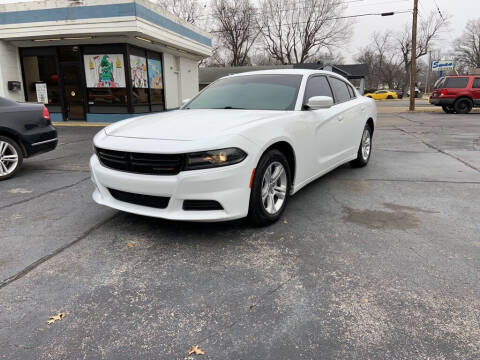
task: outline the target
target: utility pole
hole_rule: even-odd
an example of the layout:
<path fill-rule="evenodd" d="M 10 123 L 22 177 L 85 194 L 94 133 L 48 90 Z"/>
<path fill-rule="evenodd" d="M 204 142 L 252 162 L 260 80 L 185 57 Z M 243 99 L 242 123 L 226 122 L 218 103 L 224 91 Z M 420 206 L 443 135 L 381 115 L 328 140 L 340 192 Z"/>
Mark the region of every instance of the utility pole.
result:
<path fill-rule="evenodd" d="M 409 111 L 415 111 L 415 94 L 416 72 L 416 57 L 417 29 L 418 7 L 418 0 L 414 0 L 413 18 L 412 31 L 412 42 L 411 57 L 410 92 L 410 102 Z"/>

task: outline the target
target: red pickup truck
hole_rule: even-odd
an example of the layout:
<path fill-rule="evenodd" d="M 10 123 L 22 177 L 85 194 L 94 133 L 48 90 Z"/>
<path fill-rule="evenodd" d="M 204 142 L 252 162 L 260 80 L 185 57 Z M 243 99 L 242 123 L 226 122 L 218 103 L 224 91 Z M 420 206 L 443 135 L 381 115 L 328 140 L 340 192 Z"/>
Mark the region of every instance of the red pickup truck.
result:
<path fill-rule="evenodd" d="M 430 98 L 430 103 L 434 105 L 441 106 L 446 113 L 451 113 L 466 114 L 470 112 L 473 107 L 480 107 L 480 75 L 464 75 L 460 76 L 446 76 L 441 78 L 435 83 L 433 92 Z"/>

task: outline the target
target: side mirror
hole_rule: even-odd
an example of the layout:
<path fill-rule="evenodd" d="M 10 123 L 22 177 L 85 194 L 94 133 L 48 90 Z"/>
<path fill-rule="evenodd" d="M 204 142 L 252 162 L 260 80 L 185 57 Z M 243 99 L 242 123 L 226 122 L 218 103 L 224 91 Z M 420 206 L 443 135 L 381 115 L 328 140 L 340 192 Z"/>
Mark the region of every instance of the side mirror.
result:
<path fill-rule="evenodd" d="M 324 109 L 329 108 L 334 105 L 334 103 L 332 97 L 326 96 L 316 96 L 309 98 L 306 105 L 309 109 L 315 110 L 320 109 Z"/>
<path fill-rule="evenodd" d="M 187 98 L 187 99 L 182 100 L 181 104 L 181 108 L 183 108 L 189 101 L 190 103 L 191 98 Z"/>

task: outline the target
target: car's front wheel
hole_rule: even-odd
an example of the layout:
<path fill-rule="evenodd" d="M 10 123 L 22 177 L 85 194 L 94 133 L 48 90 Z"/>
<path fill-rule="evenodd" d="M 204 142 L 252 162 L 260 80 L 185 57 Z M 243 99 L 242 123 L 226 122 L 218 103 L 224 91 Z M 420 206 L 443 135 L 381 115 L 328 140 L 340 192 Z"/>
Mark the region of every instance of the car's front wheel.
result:
<path fill-rule="evenodd" d="M 268 225 L 278 220 L 281 216 L 285 208 L 288 199 L 291 182 L 291 176 L 289 164 L 284 154 L 278 150 L 272 149 L 264 154 L 260 160 L 256 169 L 252 185 L 249 210 L 249 217 L 250 221 L 257 225 L 263 226 Z"/>
<path fill-rule="evenodd" d="M 5 180 L 14 176 L 20 167 L 23 161 L 23 155 L 21 150 L 18 144 L 13 140 L 7 137 L 0 136 L 0 181 Z"/>
<path fill-rule="evenodd" d="M 372 143 L 372 130 L 369 124 L 366 124 L 363 131 L 360 145 L 357 154 L 357 158 L 352 161 L 351 164 L 356 167 L 363 167 L 367 165 L 369 161 L 371 155 Z"/>

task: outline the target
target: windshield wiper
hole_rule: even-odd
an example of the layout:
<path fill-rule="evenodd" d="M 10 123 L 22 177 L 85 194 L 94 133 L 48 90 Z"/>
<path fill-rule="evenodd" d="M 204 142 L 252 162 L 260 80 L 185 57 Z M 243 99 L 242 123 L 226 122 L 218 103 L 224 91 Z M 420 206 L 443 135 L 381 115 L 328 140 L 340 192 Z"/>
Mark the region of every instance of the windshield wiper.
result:
<path fill-rule="evenodd" d="M 222 109 L 244 109 L 246 108 L 234 107 L 230 106 L 226 106 Z"/>

